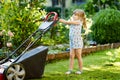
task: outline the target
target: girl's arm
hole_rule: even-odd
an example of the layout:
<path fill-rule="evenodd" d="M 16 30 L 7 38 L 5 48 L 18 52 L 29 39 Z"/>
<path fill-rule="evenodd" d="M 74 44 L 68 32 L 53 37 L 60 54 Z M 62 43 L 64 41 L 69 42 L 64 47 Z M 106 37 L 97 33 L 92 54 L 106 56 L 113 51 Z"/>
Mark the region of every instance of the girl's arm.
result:
<path fill-rule="evenodd" d="M 59 22 L 66 24 L 70 24 L 69 25 L 71 24 L 78 25 L 80 24 L 80 21 L 68 21 L 63 19 L 59 19 Z"/>

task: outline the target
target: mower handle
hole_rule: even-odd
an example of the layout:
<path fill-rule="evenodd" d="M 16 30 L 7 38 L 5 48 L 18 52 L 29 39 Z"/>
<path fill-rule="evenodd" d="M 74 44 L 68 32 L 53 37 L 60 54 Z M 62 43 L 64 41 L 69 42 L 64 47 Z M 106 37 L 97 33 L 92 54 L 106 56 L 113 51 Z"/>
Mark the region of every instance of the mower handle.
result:
<path fill-rule="evenodd" d="M 47 21 L 49 16 L 52 14 L 54 14 L 53 21 L 56 21 L 58 18 L 58 14 L 55 12 L 49 12 L 46 17 L 45 20 L 46 21 Z"/>

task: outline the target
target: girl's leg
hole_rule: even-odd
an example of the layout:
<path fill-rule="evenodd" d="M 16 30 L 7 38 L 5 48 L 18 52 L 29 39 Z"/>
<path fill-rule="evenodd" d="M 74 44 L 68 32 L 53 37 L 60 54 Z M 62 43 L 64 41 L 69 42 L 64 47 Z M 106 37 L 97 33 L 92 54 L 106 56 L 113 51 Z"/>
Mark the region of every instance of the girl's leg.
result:
<path fill-rule="evenodd" d="M 78 65 L 81 72 L 82 70 L 83 65 L 82 58 L 82 49 L 76 49 L 75 52 L 75 54 L 78 60 Z"/>
<path fill-rule="evenodd" d="M 72 70 L 73 70 L 74 63 L 75 51 L 76 50 L 72 49 L 70 51 L 70 58 L 69 69 Z"/>
<path fill-rule="evenodd" d="M 72 73 L 74 63 L 75 51 L 74 49 L 70 49 L 70 60 L 69 67 L 69 71 L 66 72 L 66 74 L 71 74 L 71 71 Z"/>

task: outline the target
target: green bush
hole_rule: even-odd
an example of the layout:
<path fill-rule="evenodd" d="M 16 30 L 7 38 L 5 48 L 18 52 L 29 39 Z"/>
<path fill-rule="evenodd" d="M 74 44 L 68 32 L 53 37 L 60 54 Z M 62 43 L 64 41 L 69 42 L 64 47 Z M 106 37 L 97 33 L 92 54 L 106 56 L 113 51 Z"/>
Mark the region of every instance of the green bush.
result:
<path fill-rule="evenodd" d="M 112 9 L 104 9 L 106 10 L 102 10 L 95 14 L 95 16 L 93 18 L 93 25 L 91 26 L 92 34 L 92 39 L 96 41 L 96 42 L 100 44 L 111 43 L 120 42 L 120 11 Z"/>
<path fill-rule="evenodd" d="M 36 30 L 41 22 L 40 21 L 38 22 L 34 22 L 38 20 L 39 20 L 41 16 L 42 16 L 44 15 L 40 12 L 39 11 L 38 9 L 33 7 L 34 6 L 30 6 L 30 8 L 26 6 L 26 7 L 22 5 L 18 5 L 14 0 L 13 2 L 5 3 L 0 4 L 1 8 L 0 9 L 0 30 L 3 31 L 1 30 L 9 31 L 9 30 L 13 32 L 14 34 L 14 39 L 11 39 L 14 41 L 12 41 L 14 45 L 15 48 L 19 46 L 26 38 L 28 38 L 29 35 Z M 42 6 L 39 6 L 40 10 Z"/>
<path fill-rule="evenodd" d="M 119 10 L 120 10 L 120 4 L 119 6 L 120 0 L 87 0 L 85 7 L 85 11 L 89 13 L 87 14 L 93 14 L 99 11 L 100 10 L 102 10 L 108 8 Z"/>
<path fill-rule="evenodd" d="M 66 27 L 67 26 L 61 23 L 57 23 L 50 31 L 45 34 L 46 35 L 42 37 L 41 42 L 42 44 L 47 45 L 54 45 L 58 44 L 69 43 L 69 29 Z"/>

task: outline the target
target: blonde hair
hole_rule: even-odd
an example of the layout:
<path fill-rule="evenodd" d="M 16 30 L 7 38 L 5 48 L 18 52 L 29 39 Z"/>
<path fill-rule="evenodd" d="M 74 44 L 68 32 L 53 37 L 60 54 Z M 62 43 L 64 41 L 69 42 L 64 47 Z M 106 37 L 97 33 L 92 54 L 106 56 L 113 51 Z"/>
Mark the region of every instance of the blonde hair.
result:
<path fill-rule="evenodd" d="M 79 17 L 80 18 L 82 19 L 84 28 L 87 28 L 86 23 L 86 16 L 84 11 L 80 9 L 77 9 L 73 11 L 73 14 L 77 14 Z"/>

